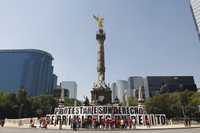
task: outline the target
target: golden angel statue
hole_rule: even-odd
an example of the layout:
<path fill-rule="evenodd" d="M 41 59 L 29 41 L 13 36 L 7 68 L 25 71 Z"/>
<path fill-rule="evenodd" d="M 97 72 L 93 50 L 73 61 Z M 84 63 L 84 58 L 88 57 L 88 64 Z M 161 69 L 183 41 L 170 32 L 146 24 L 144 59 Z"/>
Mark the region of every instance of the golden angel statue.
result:
<path fill-rule="evenodd" d="M 103 30 L 104 25 L 103 24 L 104 18 L 100 16 L 97 16 L 93 15 L 93 17 L 96 21 L 97 23 L 97 27 L 102 30 Z"/>

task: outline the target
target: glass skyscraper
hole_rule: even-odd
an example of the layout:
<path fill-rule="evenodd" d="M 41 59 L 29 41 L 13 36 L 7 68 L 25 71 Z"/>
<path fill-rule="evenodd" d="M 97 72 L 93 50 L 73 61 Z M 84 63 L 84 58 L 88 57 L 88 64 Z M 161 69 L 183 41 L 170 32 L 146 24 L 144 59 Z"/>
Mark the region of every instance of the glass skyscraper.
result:
<path fill-rule="evenodd" d="M 182 91 L 187 90 L 193 91 L 197 91 L 197 88 L 195 83 L 194 80 L 193 76 L 147 76 L 147 82 L 150 95 L 151 96 L 159 95 L 160 93 L 161 87 L 164 87 L 165 91 L 167 89 L 168 92 Z"/>
<path fill-rule="evenodd" d="M 74 81 L 62 81 L 61 84 L 61 88 L 64 88 L 64 90 L 68 90 L 69 92 L 69 98 L 77 99 L 77 83 Z"/>
<path fill-rule="evenodd" d="M 144 78 L 143 77 L 135 76 L 133 77 L 129 77 L 128 80 L 128 91 L 130 96 L 136 96 L 135 92 L 136 94 L 136 90 L 137 90 L 141 87 L 143 86 L 144 88 Z"/>
<path fill-rule="evenodd" d="M 128 91 L 127 92 L 128 88 L 128 81 L 124 80 L 117 80 L 117 81 L 112 83 L 111 85 L 112 95 L 112 100 L 114 103 L 114 99 L 117 97 L 118 98 L 120 102 L 122 102 L 126 100 L 125 98 L 128 94 L 127 95 Z"/>
<path fill-rule="evenodd" d="M 52 93 L 54 87 L 56 87 L 57 77 L 53 72 L 53 68 L 52 63 L 53 58 L 52 55 L 44 51 L 32 49 L 20 49 L 16 50 L 0 50 L 0 90 L 3 91 L 16 92 L 18 88 L 23 88 L 27 89 L 28 94 L 32 96 L 47 93 Z"/>
<path fill-rule="evenodd" d="M 199 38 L 200 40 L 200 0 L 190 0 L 192 13 L 193 17 L 197 30 Z"/>

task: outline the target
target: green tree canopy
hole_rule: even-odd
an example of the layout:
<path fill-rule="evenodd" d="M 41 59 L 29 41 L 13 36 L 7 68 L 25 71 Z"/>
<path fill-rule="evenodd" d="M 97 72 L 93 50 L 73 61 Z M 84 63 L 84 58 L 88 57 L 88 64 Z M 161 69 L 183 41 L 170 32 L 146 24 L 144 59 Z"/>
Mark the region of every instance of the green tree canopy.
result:
<path fill-rule="evenodd" d="M 43 113 L 43 115 L 51 113 L 53 113 L 54 108 L 57 106 L 57 103 L 53 96 L 49 95 L 40 95 L 42 96 L 37 96 L 31 97 L 32 109 L 34 110 L 34 114 L 38 116 L 38 115 L 42 115 Z"/>
<path fill-rule="evenodd" d="M 197 113 L 197 105 L 199 104 L 200 100 L 199 93 L 185 90 L 187 91 L 180 92 L 168 93 L 164 93 L 164 94 L 148 98 L 145 102 L 145 106 L 148 113 L 165 113 L 168 118 L 187 117 L 195 117 L 195 113 Z"/>
<path fill-rule="evenodd" d="M 77 106 L 81 106 L 82 104 L 82 102 L 76 99 L 72 99 L 67 97 L 65 97 L 64 101 L 64 105 L 67 106 L 74 106 L 75 105 L 75 101 Z"/>
<path fill-rule="evenodd" d="M 132 96 L 129 96 L 128 99 L 128 105 L 131 106 L 137 106 L 138 105 L 138 101 L 136 97 Z"/>

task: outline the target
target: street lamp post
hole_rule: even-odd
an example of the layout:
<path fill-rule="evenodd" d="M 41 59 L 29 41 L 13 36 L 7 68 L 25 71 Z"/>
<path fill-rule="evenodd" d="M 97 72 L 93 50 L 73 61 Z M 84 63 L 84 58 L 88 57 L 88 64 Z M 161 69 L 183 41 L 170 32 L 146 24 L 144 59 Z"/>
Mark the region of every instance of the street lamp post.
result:
<path fill-rule="evenodd" d="M 18 117 L 21 118 L 22 111 L 24 104 L 20 104 L 19 109 Z"/>

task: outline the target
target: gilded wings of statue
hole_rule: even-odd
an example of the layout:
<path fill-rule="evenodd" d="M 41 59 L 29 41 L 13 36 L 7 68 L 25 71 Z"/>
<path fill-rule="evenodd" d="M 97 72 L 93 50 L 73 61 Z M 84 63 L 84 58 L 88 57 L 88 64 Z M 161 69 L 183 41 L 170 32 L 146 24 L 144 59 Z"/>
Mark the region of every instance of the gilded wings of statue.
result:
<path fill-rule="evenodd" d="M 103 29 L 104 25 L 103 23 L 104 19 L 103 17 L 99 16 L 92 15 L 94 16 L 92 17 L 96 20 L 97 26 L 99 29 Z"/>

